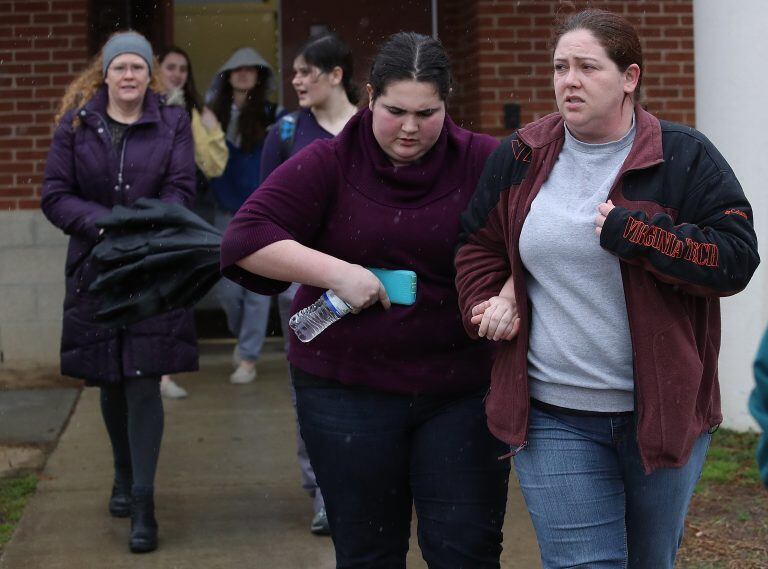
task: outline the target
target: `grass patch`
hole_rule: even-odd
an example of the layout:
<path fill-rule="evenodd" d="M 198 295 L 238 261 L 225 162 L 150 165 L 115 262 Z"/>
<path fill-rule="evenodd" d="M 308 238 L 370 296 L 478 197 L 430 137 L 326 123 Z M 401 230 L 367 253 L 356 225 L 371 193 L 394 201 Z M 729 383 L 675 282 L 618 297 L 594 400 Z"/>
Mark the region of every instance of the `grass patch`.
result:
<path fill-rule="evenodd" d="M 29 498 L 35 491 L 38 479 L 34 474 L 23 474 L 0 479 L 0 553 L 11 536 Z"/>
<path fill-rule="evenodd" d="M 758 433 L 744 433 L 732 431 L 725 429 L 720 429 L 713 434 L 706 462 L 703 469 L 701 480 L 697 488 L 697 492 L 706 491 L 711 484 L 725 485 L 746 485 L 759 484 L 760 480 L 755 457 L 756 448 L 759 437 Z"/>

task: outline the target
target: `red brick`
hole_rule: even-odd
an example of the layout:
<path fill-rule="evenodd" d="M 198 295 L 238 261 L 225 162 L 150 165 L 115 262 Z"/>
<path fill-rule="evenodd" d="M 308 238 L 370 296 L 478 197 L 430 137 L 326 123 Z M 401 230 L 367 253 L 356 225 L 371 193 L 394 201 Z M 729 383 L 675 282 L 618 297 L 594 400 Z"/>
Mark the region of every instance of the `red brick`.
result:
<path fill-rule="evenodd" d="M 53 120 L 54 112 L 48 112 L 46 113 L 35 113 L 33 121 L 36 124 L 51 124 Z"/>
<path fill-rule="evenodd" d="M 23 38 L 4 38 L 0 40 L 0 50 L 4 50 L 27 49 L 32 48 L 32 40 Z"/>
<path fill-rule="evenodd" d="M 642 84 L 644 87 L 655 86 L 661 85 L 661 77 L 654 75 L 648 75 L 643 77 Z"/>
<path fill-rule="evenodd" d="M 533 98 L 533 91 L 529 89 L 522 89 L 514 88 L 510 90 L 509 96 L 514 100 L 523 101 L 531 101 Z"/>
<path fill-rule="evenodd" d="M 68 63 L 60 63 L 33 64 L 33 73 L 37 74 L 58 73 L 69 73 L 69 67 Z"/>
<path fill-rule="evenodd" d="M 32 89 L 4 89 L 0 91 L 0 99 L 10 99 L 14 100 L 31 98 L 33 93 Z"/>
<path fill-rule="evenodd" d="M 527 65 L 499 65 L 497 69 L 500 75 L 504 75 L 525 76 L 533 74 L 534 69 L 533 66 Z"/>
<path fill-rule="evenodd" d="M 679 40 L 671 39 L 654 39 L 646 41 L 645 45 L 645 49 L 658 50 L 674 50 L 679 48 L 680 44 Z"/>
<path fill-rule="evenodd" d="M 688 27 L 663 27 L 663 35 L 666 37 L 673 37 L 688 38 L 692 37 L 692 30 Z"/>
<path fill-rule="evenodd" d="M 662 83 L 666 86 L 693 86 L 695 82 L 694 77 L 689 75 L 671 75 L 669 76 L 664 76 L 662 79 Z"/>
<path fill-rule="evenodd" d="M 692 62 L 694 59 L 694 54 L 691 52 L 666 52 L 664 55 L 664 60 L 669 62 L 671 61 L 688 62 Z"/>
<path fill-rule="evenodd" d="M 51 57 L 51 52 L 47 50 L 34 50 L 30 51 L 14 51 L 14 60 L 17 62 L 40 62 L 49 61 Z"/>
<path fill-rule="evenodd" d="M 657 37 L 661 37 L 664 28 L 655 27 L 651 27 L 635 26 L 637 32 L 642 44 L 650 38 Z"/>
<path fill-rule="evenodd" d="M 51 27 L 46 25 L 34 25 L 28 26 L 20 25 L 14 27 L 14 35 L 20 37 L 26 38 L 45 37 L 49 35 L 51 31 Z"/>
<path fill-rule="evenodd" d="M 25 161 L 31 161 L 45 160 L 47 156 L 47 153 L 42 151 L 15 151 L 16 160 Z"/>
<path fill-rule="evenodd" d="M 85 34 L 87 29 L 85 24 L 76 24 L 71 25 L 53 25 L 51 28 L 51 34 L 53 37 L 62 36 L 73 36 Z"/>
<path fill-rule="evenodd" d="M 30 86 L 47 86 L 51 84 L 51 77 L 48 75 L 31 75 L 27 76 L 16 76 L 16 84 L 21 87 Z"/>
<path fill-rule="evenodd" d="M 31 188 L 0 188 L 0 198 L 9 198 L 20 197 L 25 198 L 34 197 L 34 190 Z"/>
<path fill-rule="evenodd" d="M 3 16 L 3 22 L 4 26 L 17 25 L 23 25 L 31 23 L 31 15 L 25 14 L 14 13 L 12 14 Z"/>
<path fill-rule="evenodd" d="M 650 69 L 646 66 L 645 72 L 647 73 L 651 72 L 655 75 L 666 74 L 677 74 L 681 72 L 680 64 L 676 63 L 668 63 L 664 64 L 660 63 L 655 63 Z"/>
<path fill-rule="evenodd" d="M 58 99 L 62 97 L 64 93 L 64 89 L 60 87 L 56 88 L 39 88 L 34 90 L 35 97 L 45 98 L 49 98 Z"/>
<path fill-rule="evenodd" d="M 664 2 L 662 5 L 664 13 L 670 13 L 691 14 L 693 11 L 693 5 L 692 0 L 688 2 L 675 3 L 673 2 Z"/>
<path fill-rule="evenodd" d="M 52 0 L 52 8 L 59 11 L 78 10 L 83 10 L 87 8 L 87 4 L 88 0 Z"/>
<path fill-rule="evenodd" d="M 661 7 L 659 3 L 651 2 L 638 2 L 628 2 L 624 3 L 626 9 L 629 14 L 635 13 L 639 14 L 652 13 L 658 13 L 661 11 Z"/>
<path fill-rule="evenodd" d="M 70 48 L 70 40 L 66 37 L 46 37 L 42 38 L 35 38 L 33 44 L 35 49 L 67 48 Z M 57 59 L 57 53 L 54 51 L 54 59 Z"/>
<path fill-rule="evenodd" d="M 29 73 L 31 70 L 31 64 L 26 63 L 24 64 L 10 64 L 4 61 L 1 65 L 0 70 L 2 70 L 2 74 L 6 76 L 19 74 L 24 73 Z M 0 57 L 0 61 L 3 61 L 2 57 Z"/>
<path fill-rule="evenodd" d="M 502 27 L 506 26 L 515 27 L 528 27 L 532 25 L 532 18 L 529 16 L 524 16 L 505 16 L 497 18 L 497 25 Z"/>
<path fill-rule="evenodd" d="M 2 166 L 3 173 L 24 174 L 32 171 L 33 164 L 15 161 L 13 162 L 7 163 Z"/>
<path fill-rule="evenodd" d="M 41 13 L 37 14 L 34 14 L 32 20 L 34 24 L 60 24 L 67 23 L 71 22 L 72 13 Z"/>
<path fill-rule="evenodd" d="M 32 148 L 32 140 L 28 138 L 12 138 L 0 138 L 0 148 L 14 150 L 17 148 Z M 12 121 L 15 122 L 28 122 L 32 120 L 31 115 L 24 115 L 24 118 L 28 121 L 19 121 L 14 119 L 20 115 L 5 115 L 2 120 L 7 124 Z"/>
<path fill-rule="evenodd" d="M 50 146 L 50 137 L 45 138 L 41 138 L 37 139 L 36 138 L 34 147 L 37 149 L 48 149 Z M 49 124 L 49 128 L 52 129 L 54 125 L 52 120 Z"/>
<path fill-rule="evenodd" d="M 646 93 L 649 98 L 666 98 L 670 99 L 679 97 L 680 93 L 679 89 L 659 88 L 651 88 L 646 90 Z"/>
<path fill-rule="evenodd" d="M 548 77 L 527 76 L 529 77 L 519 77 L 517 80 L 517 84 L 522 87 L 548 87 L 552 85 L 552 78 L 547 76 Z"/>
<path fill-rule="evenodd" d="M 548 29 L 540 28 L 518 28 L 517 31 L 517 37 L 521 38 L 532 39 L 538 39 L 545 38 L 550 39 L 548 38 L 552 35 Z"/>
<path fill-rule="evenodd" d="M 50 7 L 48 2 L 40 1 L 35 2 L 30 0 L 26 0 L 22 1 L 17 1 L 15 4 L 16 12 L 49 12 Z"/>
<path fill-rule="evenodd" d="M 666 103 L 665 108 L 672 110 L 681 110 L 685 111 L 693 108 L 691 101 L 681 100 L 667 100 Z"/>
<path fill-rule="evenodd" d="M 50 111 L 52 108 L 52 103 L 54 102 L 48 99 L 42 100 L 18 101 L 16 103 L 18 111 Z"/>
<path fill-rule="evenodd" d="M 644 21 L 645 25 L 652 26 L 678 26 L 681 24 L 679 16 L 675 15 L 664 15 L 662 16 L 645 16 Z"/>
<path fill-rule="evenodd" d="M 6 200 L 0 199 L 0 210 L 4 210 L 8 211 L 20 209 L 19 208 L 16 200 Z"/>
<path fill-rule="evenodd" d="M 18 209 L 25 210 L 32 210 L 40 208 L 40 199 L 34 200 L 29 200 L 21 199 L 17 201 Z"/>

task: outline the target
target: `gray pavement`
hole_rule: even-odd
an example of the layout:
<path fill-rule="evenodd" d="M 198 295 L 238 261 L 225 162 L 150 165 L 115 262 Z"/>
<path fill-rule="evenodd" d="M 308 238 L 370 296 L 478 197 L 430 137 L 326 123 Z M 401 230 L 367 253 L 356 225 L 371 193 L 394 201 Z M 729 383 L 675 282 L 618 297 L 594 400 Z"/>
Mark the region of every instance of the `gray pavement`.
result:
<path fill-rule="evenodd" d="M 78 390 L 70 388 L 58 389 L 32 389 L 0 391 L 0 444 L 45 444 L 55 442 L 63 427 L 78 396 Z"/>
<path fill-rule="evenodd" d="M 134 555 L 128 552 L 129 520 L 110 518 L 106 506 L 113 472 L 107 437 L 100 417 L 97 390 L 85 389 L 55 450 L 49 459 L 37 490 L 0 562 L 0 569 L 47 569 L 198 568 L 331 569 L 335 566 L 331 539 L 310 535 L 311 500 L 302 492 L 295 456 L 295 428 L 287 381 L 287 365 L 277 342 L 271 341 L 268 352 L 259 364 L 259 378 L 252 384 L 236 386 L 226 382 L 231 369 L 231 344 L 204 344 L 200 372 L 178 377 L 191 394 L 187 400 L 165 401 L 166 425 L 158 475 L 156 500 L 160 534 L 160 548 L 152 554 Z M 509 569 L 533 569 L 540 567 L 534 534 L 517 485 L 512 480 L 504 530 L 505 538 L 502 567 Z M 408 569 L 425 569 L 416 542 L 412 539 Z"/>

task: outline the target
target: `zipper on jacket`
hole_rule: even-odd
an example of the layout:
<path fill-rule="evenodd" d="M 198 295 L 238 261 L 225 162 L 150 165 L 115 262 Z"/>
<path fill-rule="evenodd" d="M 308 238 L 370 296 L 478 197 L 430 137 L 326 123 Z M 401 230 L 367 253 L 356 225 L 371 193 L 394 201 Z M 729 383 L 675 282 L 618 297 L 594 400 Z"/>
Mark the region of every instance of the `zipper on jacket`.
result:
<path fill-rule="evenodd" d="M 130 126 L 125 131 L 123 137 L 117 179 L 117 185 L 114 189 L 117 191 L 121 192 L 120 196 L 118 200 L 122 205 L 125 205 L 124 193 L 122 195 L 123 185 L 123 179 L 124 161 L 127 138 L 130 130 Z M 109 126 L 105 118 L 99 112 L 93 112 L 99 119 L 105 132 L 110 133 Z M 87 112 L 84 108 L 81 112 L 81 116 L 85 116 Z M 112 144 L 111 137 L 108 144 Z"/>
<path fill-rule="evenodd" d="M 119 167 L 118 174 L 118 185 L 121 191 L 120 198 L 121 203 L 125 204 L 123 182 L 124 157 L 125 157 L 126 144 L 130 129 L 130 128 L 124 132 L 121 151 Z"/>

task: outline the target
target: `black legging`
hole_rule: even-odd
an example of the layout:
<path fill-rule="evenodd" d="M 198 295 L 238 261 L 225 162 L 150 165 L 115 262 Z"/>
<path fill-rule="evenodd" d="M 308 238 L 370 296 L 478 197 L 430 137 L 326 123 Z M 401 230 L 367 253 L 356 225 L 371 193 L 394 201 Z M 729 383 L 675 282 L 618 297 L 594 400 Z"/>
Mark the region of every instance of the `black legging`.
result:
<path fill-rule="evenodd" d="M 163 430 L 164 416 L 158 377 L 145 378 L 128 378 L 119 384 L 101 387 L 101 410 L 113 449 L 115 470 L 115 484 L 124 489 L 130 488 L 134 496 L 153 494 L 154 482 Z"/>

